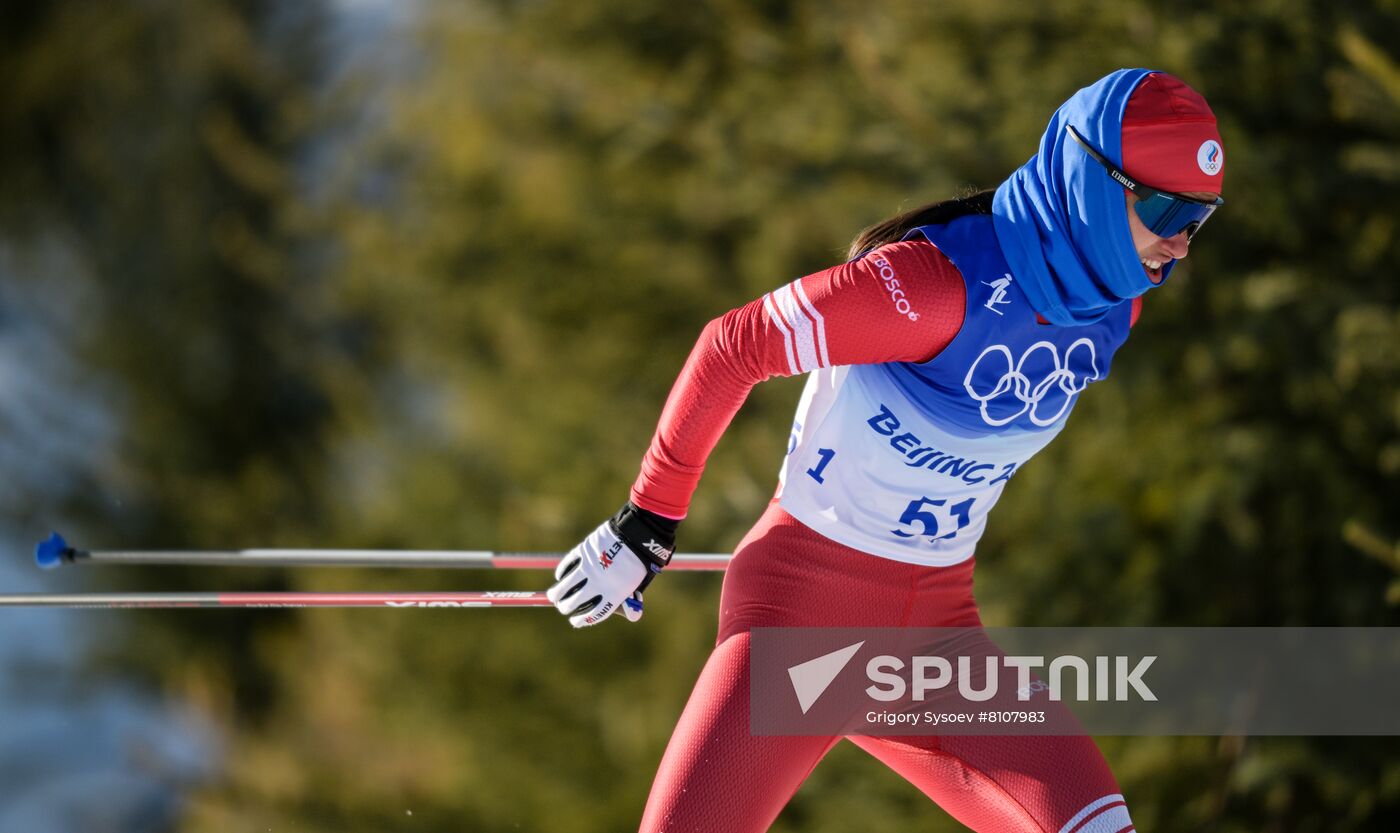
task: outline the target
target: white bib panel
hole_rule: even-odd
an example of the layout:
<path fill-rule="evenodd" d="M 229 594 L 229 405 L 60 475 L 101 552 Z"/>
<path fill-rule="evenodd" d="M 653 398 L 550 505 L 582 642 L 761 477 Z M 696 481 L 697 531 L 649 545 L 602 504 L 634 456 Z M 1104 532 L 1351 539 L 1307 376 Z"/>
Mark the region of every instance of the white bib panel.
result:
<path fill-rule="evenodd" d="M 987 516 L 1012 474 L 1059 433 L 1065 421 L 1041 431 L 958 437 L 938 427 L 912 403 L 879 365 L 859 365 L 821 369 L 810 374 L 798 407 L 784 465 L 780 473 L 780 505 L 793 516 L 825 537 L 869 554 L 926 566 L 947 566 L 969 559 L 985 528 Z"/>

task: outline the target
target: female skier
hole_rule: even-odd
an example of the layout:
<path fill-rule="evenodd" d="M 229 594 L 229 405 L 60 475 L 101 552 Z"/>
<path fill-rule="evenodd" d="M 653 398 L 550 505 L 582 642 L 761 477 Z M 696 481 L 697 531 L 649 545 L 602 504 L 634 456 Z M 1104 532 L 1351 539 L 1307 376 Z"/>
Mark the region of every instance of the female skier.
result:
<path fill-rule="evenodd" d="M 1140 309 L 1140 296 L 1166 278 L 1200 226 L 1222 202 L 1223 152 L 1214 116 L 1202 96 L 1170 74 L 1134 68 L 1115 72 L 1074 94 L 1051 118 L 1036 154 L 994 191 L 926 206 L 868 228 L 852 243 L 849 262 L 792 282 L 714 320 L 704 329 L 669 397 L 627 504 L 560 561 L 550 599 L 575 627 L 596 624 L 620 609 L 632 622 L 642 617 L 642 589 L 666 565 L 707 456 L 754 384 L 772 376 L 807 374 L 776 496 L 737 549 L 724 581 L 717 640 L 663 757 L 641 824 L 643 833 L 742 833 L 765 830 L 839 736 L 752 736 L 749 725 L 749 629 L 756 627 L 981 627 L 972 587 L 973 549 L 1007 480 L 1060 431 L 1084 387 L 1105 378 Z M 899 773 L 976 832 L 1123 833 L 1134 829 L 1113 774 L 1089 737 L 850 737 L 852 741 Z"/>

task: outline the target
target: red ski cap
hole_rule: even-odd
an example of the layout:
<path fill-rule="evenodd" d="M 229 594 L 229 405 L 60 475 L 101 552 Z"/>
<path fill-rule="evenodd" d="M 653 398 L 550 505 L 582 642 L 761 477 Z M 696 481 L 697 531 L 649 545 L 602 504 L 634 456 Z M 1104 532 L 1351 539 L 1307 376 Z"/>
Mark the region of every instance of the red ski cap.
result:
<path fill-rule="evenodd" d="M 1123 170 L 1131 177 L 1150 187 L 1175 193 L 1192 192 L 1222 193 L 1224 154 L 1215 116 L 1202 96 L 1179 79 L 1166 73 L 1155 72 L 1146 76 L 1129 98 L 1124 111 L 1122 132 Z"/>

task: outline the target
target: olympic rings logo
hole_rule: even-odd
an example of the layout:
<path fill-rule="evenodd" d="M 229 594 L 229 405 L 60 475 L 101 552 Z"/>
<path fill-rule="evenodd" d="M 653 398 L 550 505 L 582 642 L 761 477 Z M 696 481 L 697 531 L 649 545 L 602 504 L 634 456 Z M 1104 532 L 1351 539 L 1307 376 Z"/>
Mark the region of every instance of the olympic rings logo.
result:
<path fill-rule="evenodd" d="M 1040 427 L 1052 425 L 1068 411 L 1077 395 L 1091 382 L 1099 378 L 1094 344 L 1087 338 L 1079 338 L 1068 347 L 1062 361 L 1055 345 L 1047 341 L 1039 341 L 1030 346 L 1018 360 L 1014 359 L 1009 348 L 1000 344 L 988 346 L 972 364 L 964 380 L 964 386 L 969 395 L 980 404 L 981 416 L 988 425 L 1003 426 L 1028 413 L 1031 422 Z M 997 354 L 1005 361 L 1006 371 L 989 391 L 979 392 L 973 385 L 974 376 L 985 358 Z M 1024 371 L 1028 359 L 1041 349 L 1049 352 L 1052 368 L 1046 377 L 1034 385 Z M 994 417 L 989 413 L 988 404 L 1008 394 L 1022 403 L 1019 411 L 1004 417 Z M 1056 387 L 1065 395 L 1060 407 L 1051 417 L 1039 415 L 1038 405 Z M 1087 351 L 1088 367 L 1092 374 L 1077 375 L 1072 368 L 1071 357 L 1081 348 Z"/>

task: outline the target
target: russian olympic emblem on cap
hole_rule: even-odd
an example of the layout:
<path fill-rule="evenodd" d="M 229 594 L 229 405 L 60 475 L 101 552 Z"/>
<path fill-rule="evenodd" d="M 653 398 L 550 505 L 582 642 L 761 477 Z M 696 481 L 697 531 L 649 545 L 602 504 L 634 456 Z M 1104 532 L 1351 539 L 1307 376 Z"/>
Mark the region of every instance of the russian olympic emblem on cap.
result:
<path fill-rule="evenodd" d="M 1217 141 L 1211 139 L 1202 143 L 1198 150 L 1196 160 L 1199 167 L 1205 174 L 1214 176 L 1219 173 L 1223 164 L 1223 150 Z"/>

